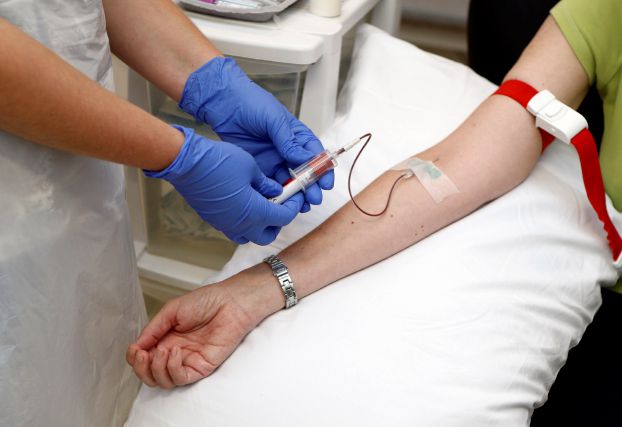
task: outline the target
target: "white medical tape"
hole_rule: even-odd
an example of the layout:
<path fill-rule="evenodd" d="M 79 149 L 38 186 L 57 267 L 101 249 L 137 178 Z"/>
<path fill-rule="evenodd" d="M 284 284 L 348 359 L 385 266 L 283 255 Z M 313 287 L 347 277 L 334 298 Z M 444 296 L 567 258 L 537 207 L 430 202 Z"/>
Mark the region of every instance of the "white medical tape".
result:
<path fill-rule="evenodd" d="M 436 203 L 439 203 L 448 197 L 459 192 L 457 187 L 445 173 L 432 162 L 423 160 L 416 157 L 413 157 L 393 168 L 395 170 L 406 170 L 413 173 Z"/>

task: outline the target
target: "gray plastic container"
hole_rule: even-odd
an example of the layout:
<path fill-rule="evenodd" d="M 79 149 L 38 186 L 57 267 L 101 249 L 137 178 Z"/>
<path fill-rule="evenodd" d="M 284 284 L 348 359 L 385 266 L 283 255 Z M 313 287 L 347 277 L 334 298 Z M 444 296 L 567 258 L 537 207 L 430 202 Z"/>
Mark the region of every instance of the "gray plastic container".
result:
<path fill-rule="evenodd" d="M 248 21 L 262 22 L 270 20 L 275 15 L 281 12 L 299 0 L 272 0 L 276 5 L 268 5 L 256 8 L 230 6 L 223 4 L 214 4 L 198 0 L 179 0 L 179 4 L 184 8 L 191 11 L 212 15 Z"/>

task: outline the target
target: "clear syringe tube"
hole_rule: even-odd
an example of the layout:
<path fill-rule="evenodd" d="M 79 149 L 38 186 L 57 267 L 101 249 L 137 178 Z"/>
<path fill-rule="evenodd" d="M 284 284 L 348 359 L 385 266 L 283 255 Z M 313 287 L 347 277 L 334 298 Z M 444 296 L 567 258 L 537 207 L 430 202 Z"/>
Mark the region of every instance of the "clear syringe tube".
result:
<path fill-rule="evenodd" d="M 283 191 L 280 195 L 269 200 L 275 203 L 281 204 L 298 192 L 304 190 L 319 180 L 321 176 L 333 169 L 337 166 L 337 158 L 342 154 L 350 149 L 359 142 L 364 139 L 366 135 L 351 142 L 338 150 L 332 151 L 326 150 L 320 153 L 310 160 L 293 170 L 290 169 L 291 179 L 284 184 Z"/>
<path fill-rule="evenodd" d="M 304 190 L 319 180 L 323 174 L 333 169 L 337 166 L 337 154 L 326 150 L 317 155 L 313 158 L 295 169 L 290 171 L 291 179 L 284 184 L 283 188 L 283 192 L 277 197 L 270 199 L 273 203 L 281 204 L 300 191 Z"/>

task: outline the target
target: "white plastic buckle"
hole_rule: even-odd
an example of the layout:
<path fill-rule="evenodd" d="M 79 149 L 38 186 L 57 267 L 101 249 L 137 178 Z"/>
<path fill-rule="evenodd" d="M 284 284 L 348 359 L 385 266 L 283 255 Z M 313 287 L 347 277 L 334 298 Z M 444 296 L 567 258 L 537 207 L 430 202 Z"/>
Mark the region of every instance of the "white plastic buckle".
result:
<path fill-rule="evenodd" d="M 572 139 L 581 131 L 588 127 L 586 119 L 580 114 L 555 98 L 553 94 L 547 90 L 543 90 L 533 97 L 530 101 L 527 106 L 528 111 L 536 117 L 536 127 L 540 128 L 569 145 Z"/>

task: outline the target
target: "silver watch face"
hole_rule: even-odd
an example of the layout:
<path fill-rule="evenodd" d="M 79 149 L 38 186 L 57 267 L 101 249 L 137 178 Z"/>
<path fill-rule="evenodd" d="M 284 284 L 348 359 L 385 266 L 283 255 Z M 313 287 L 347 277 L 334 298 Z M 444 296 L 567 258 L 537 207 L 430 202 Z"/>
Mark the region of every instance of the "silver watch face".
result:
<path fill-rule="evenodd" d="M 285 267 L 281 265 L 282 266 L 273 267 L 273 272 L 277 277 L 282 275 L 284 274 L 288 274 L 288 269 Z"/>

